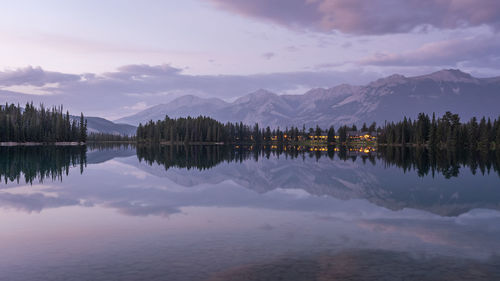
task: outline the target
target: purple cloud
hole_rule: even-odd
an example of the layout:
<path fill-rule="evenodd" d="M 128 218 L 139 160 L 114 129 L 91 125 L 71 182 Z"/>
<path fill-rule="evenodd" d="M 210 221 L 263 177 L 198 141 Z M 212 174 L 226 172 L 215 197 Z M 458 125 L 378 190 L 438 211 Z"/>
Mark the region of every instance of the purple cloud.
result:
<path fill-rule="evenodd" d="M 36 68 L 37 75 L 20 75 L 15 79 L 5 79 L 12 73 L 22 73 L 23 69 L 6 72 L 0 72 L 0 80 L 5 84 L 0 83 L 0 100 L 24 104 L 31 101 L 36 103 L 42 102 L 48 105 L 64 104 L 70 111 L 78 113 L 82 111 L 90 115 L 97 115 L 109 117 L 128 115 L 139 105 L 152 105 L 166 102 L 177 96 L 189 94 L 206 97 L 216 97 L 224 99 L 232 99 L 263 88 L 280 93 L 298 89 L 318 87 L 330 87 L 343 83 L 365 83 L 379 76 L 374 73 L 369 73 L 358 70 L 348 71 L 321 71 L 313 72 L 309 71 L 282 73 L 273 73 L 246 75 L 192 75 L 184 73 L 182 69 L 165 64 L 153 66 L 149 65 L 129 65 L 118 68 L 117 71 L 98 74 L 87 73 L 79 75 L 69 75 L 58 73 L 46 72 L 40 68 Z M 8 86 L 23 85 L 37 85 L 42 90 L 53 95 L 31 95 L 19 92 L 14 89 L 1 89 L 1 85 L 6 86 L 8 80 Z M 57 86 L 47 86 L 48 81 L 53 82 L 59 82 Z M 54 75 L 60 79 L 41 79 L 38 77 L 52 77 Z"/>
<path fill-rule="evenodd" d="M 400 53 L 380 53 L 360 60 L 360 63 L 366 65 L 391 66 L 455 66 L 460 63 L 467 63 L 467 65 L 479 67 L 484 66 L 493 66 L 498 67 L 497 61 L 500 56 L 500 38 L 488 36 L 479 36 L 470 38 L 445 40 L 426 44 L 416 50 Z"/>
<path fill-rule="evenodd" d="M 207 0 L 213 3 L 216 7 L 246 16 L 262 19 L 293 28 L 308 29 L 325 32 L 336 30 L 346 33 L 363 34 L 374 34 L 403 33 L 408 32 L 420 26 L 431 25 L 438 28 L 457 28 L 469 26 L 490 25 L 496 29 L 500 28 L 500 1 L 494 0 L 478 0 L 474 1 L 452 0 L 373 0 L 369 1 L 361 0 L 257 0 L 250 1 L 243 0 Z"/>
<path fill-rule="evenodd" d="M 58 83 L 65 82 L 76 81 L 80 80 L 80 76 L 76 75 L 60 73 L 61 72 L 54 72 L 46 71 L 38 67 L 34 68 L 30 66 L 29 67 L 21 68 L 15 70 L 11 70 L 0 72 L 0 86 L 5 86 L 5 87 L 17 85 L 43 86 L 50 83 Z"/>
<path fill-rule="evenodd" d="M 267 52 L 263 54 L 262 53 L 262 57 L 267 60 L 269 60 L 276 56 L 276 54 L 272 52 Z"/>

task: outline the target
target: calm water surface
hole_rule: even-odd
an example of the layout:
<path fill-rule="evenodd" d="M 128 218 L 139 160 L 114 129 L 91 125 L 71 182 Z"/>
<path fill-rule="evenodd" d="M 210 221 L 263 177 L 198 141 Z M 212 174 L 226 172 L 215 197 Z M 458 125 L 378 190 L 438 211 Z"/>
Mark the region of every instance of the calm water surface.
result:
<path fill-rule="evenodd" d="M 378 151 L 324 151 L 304 148 L 300 150 L 239 148 L 189 147 L 121 147 L 0 148 L 0 280 L 353 280 L 500 280 L 500 158 L 493 154 L 471 155 L 464 153 L 435 153 L 410 150 Z"/>

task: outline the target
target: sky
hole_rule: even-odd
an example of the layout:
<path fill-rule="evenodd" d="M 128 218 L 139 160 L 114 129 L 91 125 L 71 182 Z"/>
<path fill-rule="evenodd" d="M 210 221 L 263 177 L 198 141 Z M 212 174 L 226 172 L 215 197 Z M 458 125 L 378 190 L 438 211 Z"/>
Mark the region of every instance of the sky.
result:
<path fill-rule="evenodd" d="M 185 0 L 181 1 L 95 0 L 2 1 L 2 15 L 0 19 L 0 102 L 62 104 L 74 115 L 82 111 L 89 116 L 101 116 L 113 120 L 187 94 L 205 97 L 216 97 L 229 101 L 262 88 L 281 94 L 301 94 L 312 88 L 331 87 L 344 83 L 359 85 L 396 73 L 411 76 L 429 73 L 445 68 L 457 68 L 479 77 L 500 76 L 500 1 L 494 0 L 254 0 Z"/>

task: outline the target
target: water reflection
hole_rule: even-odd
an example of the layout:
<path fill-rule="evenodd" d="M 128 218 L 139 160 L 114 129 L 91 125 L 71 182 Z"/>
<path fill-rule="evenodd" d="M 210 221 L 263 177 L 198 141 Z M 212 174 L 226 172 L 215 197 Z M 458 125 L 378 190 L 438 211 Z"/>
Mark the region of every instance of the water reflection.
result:
<path fill-rule="evenodd" d="M 36 179 L 40 182 L 47 178 L 53 180 L 62 180 L 63 175 L 68 175 L 70 167 L 80 166 L 80 172 L 82 172 L 86 164 L 86 146 L 26 146 L 0 147 L 0 181 L 9 182 L 20 182 L 22 177 L 26 183 L 33 183 Z"/>
<path fill-rule="evenodd" d="M 28 184 L 15 180 L 0 184 L 0 220 L 2 224 L 0 251 L 0 280 L 39 280 L 42 275 L 48 280 L 341 280 L 350 279 L 358 280 L 495 280 L 499 277 L 500 232 L 500 194 L 497 159 L 495 155 L 443 153 L 396 148 L 390 150 L 288 147 L 230 147 L 216 146 L 142 147 L 120 145 L 108 147 L 88 145 L 86 154 L 65 148 L 51 156 L 32 149 L 33 156 L 27 156 L 29 148 L 17 148 L 2 156 L 2 175 L 13 174 L 22 179 L 27 168 L 14 173 L 11 167 L 36 167 Z M 42 174 L 44 159 L 57 159 L 64 179 L 36 181 L 37 175 Z M 21 164 L 26 158 L 33 163 Z"/>
<path fill-rule="evenodd" d="M 497 269 L 500 265 L 500 258 L 496 257 L 488 263 L 484 263 L 473 260 L 453 257 L 416 257 L 404 252 L 400 252 L 381 250 L 346 250 L 333 255 L 325 254 L 302 258 L 285 258 L 266 263 L 239 266 L 217 274 L 208 280 L 213 281 L 222 281 L 233 280 L 246 281 L 273 280 L 268 277 L 280 276 L 282 280 L 328 280 L 332 281 L 339 280 L 359 280 L 363 281 L 382 280 L 447 280 L 451 281 L 458 280 L 491 280 L 500 278 L 500 274 Z"/>
<path fill-rule="evenodd" d="M 78 166 L 81 174 L 87 165 L 114 163 L 119 159 L 127 159 L 128 167 L 121 164 L 121 173 L 134 176 L 136 181 L 152 181 L 159 185 L 164 178 L 179 186 L 192 187 L 208 184 L 220 184 L 229 180 L 259 194 L 280 191 L 296 194 L 306 194 L 320 197 L 325 196 L 342 200 L 362 199 L 391 210 L 400 210 L 407 208 L 423 210 L 443 216 L 457 216 L 477 208 L 500 209 L 500 193 L 498 173 L 498 160 L 492 152 L 488 154 L 441 151 L 434 152 L 422 149 L 402 148 L 362 149 L 290 147 L 270 147 L 184 146 L 145 146 L 118 145 L 106 147 L 102 146 L 89 147 L 88 151 L 83 147 L 20 147 L 2 148 L 3 157 L 0 163 L 0 175 L 6 183 L 10 181 L 19 182 L 22 177 L 31 185 L 37 178 L 41 184 L 47 178 L 62 180 L 63 175 L 68 175 L 70 167 Z M 128 194 L 131 190 L 118 189 L 124 184 L 132 183 L 119 177 L 97 182 L 101 186 L 107 186 L 126 197 L 122 200 L 105 203 L 130 215 L 175 214 L 183 204 L 198 204 L 200 199 L 191 195 L 180 197 L 178 193 L 164 197 L 165 192 L 151 192 L 142 190 L 134 194 Z M 34 210 L 38 210 L 44 206 L 55 206 L 54 198 L 43 198 L 24 200 L 16 199 L 18 204 L 24 202 L 35 205 Z M 74 201 L 88 202 L 87 198 L 76 198 L 69 194 L 67 200 L 62 200 L 61 206 Z M 213 198 L 212 204 L 234 204 L 232 199 Z M 205 194 L 202 200 L 208 200 L 213 194 Z M 97 177 L 110 178 L 109 174 Z M 127 172 L 131 165 L 134 171 Z M 134 198 L 133 203 L 127 198 Z M 92 180 L 86 176 L 85 181 Z"/>
<path fill-rule="evenodd" d="M 381 147 L 377 149 L 373 147 L 361 147 L 355 148 L 335 147 L 276 146 L 238 146 L 234 147 L 229 146 L 137 146 L 137 156 L 140 161 L 145 161 L 150 164 L 154 162 L 162 165 L 167 169 L 173 167 L 190 169 L 195 168 L 201 170 L 211 168 L 222 162 L 241 162 L 251 159 L 257 161 L 262 157 L 266 158 L 283 156 L 292 159 L 309 157 L 317 160 L 325 156 L 332 160 L 336 157 L 344 161 L 350 160 L 355 161 L 359 158 L 365 165 L 367 161 L 374 165 L 377 160 L 388 166 L 395 166 L 401 168 L 403 172 L 416 170 L 419 176 L 423 177 L 430 174 L 433 176 L 437 173 L 449 178 L 458 176 L 461 168 L 466 167 L 475 175 L 478 171 L 482 174 L 489 174 L 492 170 L 500 175 L 500 152 L 490 151 L 485 152 L 460 150 L 430 150 L 426 148 L 400 147 Z"/>
<path fill-rule="evenodd" d="M 0 147 L 0 180 L 6 182 L 18 182 L 23 178 L 26 183 L 41 182 L 47 178 L 54 180 L 62 180 L 63 175 L 67 175 L 70 167 L 79 166 L 82 173 L 88 161 L 91 164 L 102 163 L 117 157 L 125 157 L 137 155 L 138 160 L 149 164 L 156 163 L 164 166 L 167 171 L 171 167 L 202 170 L 213 168 L 223 162 L 235 162 L 239 163 L 249 160 L 259 161 L 259 158 L 284 157 L 288 159 L 299 159 L 312 158 L 318 160 L 323 157 L 333 160 L 337 158 L 344 161 L 360 161 L 374 165 L 379 162 L 388 167 L 394 166 L 400 168 L 402 172 L 415 171 L 421 177 L 440 174 L 447 178 L 458 177 L 461 170 L 467 168 L 473 175 L 479 172 L 483 175 L 495 172 L 500 176 L 500 151 L 476 152 L 457 150 L 446 150 L 432 151 L 425 148 L 399 147 L 381 147 L 377 149 L 370 147 L 353 148 L 339 147 L 270 146 L 235 146 L 137 146 L 130 144 L 93 144 L 88 147 L 82 146 L 32 146 Z"/>
<path fill-rule="evenodd" d="M 500 176 L 500 151 L 481 151 L 459 150 L 429 150 L 425 148 L 380 147 L 379 152 L 383 160 L 387 164 L 397 166 L 405 171 L 412 170 L 416 170 L 419 176 L 423 177 L 429 174 L 434 175 L 438 172 L 447 178 L 459 176 L 461 167 L 470 169 L 471 173 L 475 174 L 479 171 L 482 175 L 489 174 L 492 170 Z"/>

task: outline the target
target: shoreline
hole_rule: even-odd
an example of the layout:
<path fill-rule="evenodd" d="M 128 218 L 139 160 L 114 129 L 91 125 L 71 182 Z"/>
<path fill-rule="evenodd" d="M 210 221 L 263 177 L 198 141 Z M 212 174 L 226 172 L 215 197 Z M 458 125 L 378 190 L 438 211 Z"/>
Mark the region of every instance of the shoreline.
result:
<path fill-rule="evenodd" d="M 86 143 L 74 142 L 24 142 L 0 142 L 0 146 L 7 146 L 5 147 L 14 146 L 81 146 L 86 145 Z"/>

